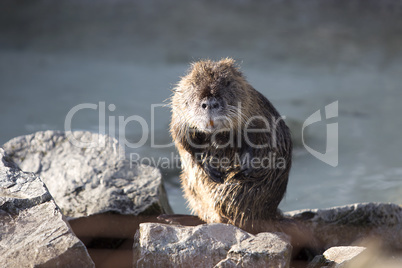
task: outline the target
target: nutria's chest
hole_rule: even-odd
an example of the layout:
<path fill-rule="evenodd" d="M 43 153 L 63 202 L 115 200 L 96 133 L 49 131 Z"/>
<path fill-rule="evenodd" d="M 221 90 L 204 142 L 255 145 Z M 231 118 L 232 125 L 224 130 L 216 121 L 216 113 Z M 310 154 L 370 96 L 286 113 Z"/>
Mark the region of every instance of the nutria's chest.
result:
<path fill-rule="evenodd" d="M 188 172 L 195 174 L 188 176 L 190 180 L 204 181 L 210 187 L 219 184 L 226 183 L 234 178 L 238 179 L 243 176 L 242 171 L 244 167 L 245 159 L 247 159 L 249 152 L 253 152 L 242 137 L 232 133 L 221 132 L 221 133 L 208 134 L 202 133 L 195 133 L 191 136 L 191 140 L 187 140 L 185 145 L 187 158 L 192 164 L 194 172 Z"/>

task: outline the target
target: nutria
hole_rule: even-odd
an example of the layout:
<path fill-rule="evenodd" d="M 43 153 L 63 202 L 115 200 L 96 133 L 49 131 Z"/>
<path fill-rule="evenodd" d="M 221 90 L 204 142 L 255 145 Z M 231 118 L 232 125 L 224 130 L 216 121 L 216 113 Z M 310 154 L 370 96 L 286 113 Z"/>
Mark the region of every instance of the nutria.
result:
<path fill-rule="evenodd" d="M 233 59 L 226 58 L 219 61 L 204 60 L 193 63 L 189 71 L 176 86 L 171 100 L 172 112 L 170 131 L 181 158 L 182 166 L 181 183 L 190 207 L 201 219 L 208 223 L 214 222 L 229 223 L 250 231 L 260 222 L 274 221 L 280 217 L 278 206 L 285 193 L 291 164 L 292 144 L 290 131 L 278 112 L 267 98 L 253 88 L 246 80 Z"/>

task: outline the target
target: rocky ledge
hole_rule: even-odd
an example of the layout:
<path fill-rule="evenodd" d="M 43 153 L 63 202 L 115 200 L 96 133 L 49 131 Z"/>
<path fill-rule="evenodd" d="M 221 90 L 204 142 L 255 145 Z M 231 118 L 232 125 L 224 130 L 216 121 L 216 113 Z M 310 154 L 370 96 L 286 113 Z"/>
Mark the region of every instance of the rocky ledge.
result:
<path fill-rule="evenodd" d="M 294 229 L 304 233 L 309 248 L 304 248 L 294 239 L 303 235 L 291 233 L 265 232 L 254 235 L 233 226 L 224 224 L 203 224 L 195 226 L 168 225 L 158 219 L 159 214 L 172 214 L 164 189 L 160 172 L 156 168 L 139 165 L 132 165 L 120 157 L 118 141 L 107 136 L 84 132 L 69 133 L 46 131 L 16 138 L 6 143 L 0 151 L 0 267 L 95 267 L 125 267 L 331 267 L 401 267 L 400 253 L 402 248 L 402 208 L 395 204 L 358 204 L 319 210 L 305 210 L 285 213 L 287 224 L 298 227 Z M 92 142 L 97 142 L 97 146 L 91 146 Z"/>
<path fill-rule="evenodd" d="M 327 209 L 323 209 L 303 210 L 285 213 L 286 215 L 298 222 L 311 232 L 319 242 L 321 247 L 327 249 L 331 247 L 350 245 L 369 238 L 382 241 L 383 246 L 391 249 L 402 250 L 402 208 L 400 205 L 379 203 L 368 203 L 366 204 L 355 204 Z"/>
<path fill-rule="evenodd" d="M 24 173 L 8 158 L 3 149 L 0 149 L 0 242 L 0 267 L 7 267 L 94 267 L 94 263 L 89 256 L 86 248 L 82 242 L 74 235 L 58 207 L 42 181 L 39 177 L 31 173 Z"/>
<path fill-rule="evenodd" d="M 292 247 L 287 236 L 281 233 L 261 233 L 254 235 L 248 233 L 232 225 L 222 224 L 205 224 L 194 227 L 188 227 L 167 225 L 155 223 L 142 223 L 140 227 L 139 231 L 136 235 L 134 247 L 134 267 L 289 267 Z"/>

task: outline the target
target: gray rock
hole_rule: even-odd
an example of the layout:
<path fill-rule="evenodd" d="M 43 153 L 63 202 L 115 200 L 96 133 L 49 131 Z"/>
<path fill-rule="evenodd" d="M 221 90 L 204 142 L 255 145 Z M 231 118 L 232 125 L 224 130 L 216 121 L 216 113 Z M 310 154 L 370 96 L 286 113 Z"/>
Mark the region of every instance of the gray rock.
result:
<path fill-rule="evenodd" d="M 390 253 L 392 252 L 385 252 L 382 250 L 380 245 L 375 242 L 370 244 L 369 244 L 367 248 L 362 252 L 348 261 L 338 265 L 337 263 L 335 266 L 337 268 L 398 268 L 402 267 L 402 257 L 400 253 L 396 252 Z"/>
<path fill-rule="evenodd" d="M 22 170 L 35 173 L 41 177 L 64 215 L 73 218 L 108 212 L 116 212 L 120 214 L 137 215 L 141 213 L 146 214 L 172 213 L 162 182 L 161 174 L 158 169 L 148 166 L 132 164 L 128 161 L 123 159 L 122 151 L 118 144 L 117 140 L 108 136 L 87 132 L 63 132 L 45 131 L 15 138 L 5 144 L 4 148 L 11 158 Z"/>
<path fill-rule="evenodd" d="M 349 262 L 358 256 L 367 249 L 365 247 L 353 246 L 342 246 L 340 247 L 333 247 L 325 251 L 323 255 L 317 256 L 314 259 L 308 266 L 310 268 L 317 268 L 325 266 L 333 267 L 338 268 L 346 267 Z"/>
<path fill-rule="evenodd" d="M 292 248 L 288 237 L 281 233 L 260 233 L 242 241 L 239 244 L 235 244 L 229 251 L 226 259 L 218 263 L 217 267 L 257 267 L 255 268 L 264 267 L 289 267 L 291 258 Z"/>
<path fill-rule="evenodd" d="M 222 224 L 206 224 L 193 227 L 187 227 L 175 225 L 169 225 L 154 223 L 142 223 L 135 237 L 134 250 L 134 267 L 212 267 L 216 265 L 216 267 L 289 267 L 291 251 L 291 247 L 286 237 L 282 235 L 267 233 L 261 233 L 256 236 L 250 234 L 232 225 Z"/>
<path fill-rule="evenodd" d="M 345 246 L 341 247 L 333 247 L 325 251 L 323 255 L 325 259 L 330 261 L 334 263 L 337 268 L 343 267 L 350 261 L 360 254 L 366 249 L 365 247 L 353 246 Z"/>
<path fill-rule="evenodd" d="M 59 209 L 53 200 L 46 187 L 39 177 L 31 173 L 25 173 L 19 170 L 14 163 L 10 162 L 10 158 L 5 155 L 3 149 L 0 148 L 0 257 L 0 267 L 95 267 L 84 245 L 72 232 Z"/>
<path fill-rule="evenodd" d="M 326 249 L 336 246 L 347 246 L 357 241 L 369 238 L 373 238 L 381 240 L 384 246 L 394 249 L 402 249 L 402 209 L 399 205 L 393 204 L 371 203 L 365 204 L 357 204 L 321 210 L 305 210 L 285 213 L 289 216 L 296 220 L 316 236 L 314 237 L 322 243 L 322 247 Z"/>
<path fill-rule="evenodd" d="M 211 267 L 226 257 L 227 253 L 233 244 L 239 243 L 251 235 L 239 229 L 232 225 L 219 224 L 201 225 L 194 227 L 187 227 L 175 225 L 171 225 L 151 223 L 142 223 L 139 230 L 136 234 L 134 248 L 134 261 L 137 260 L 134 264 L 138 267 L 187 267 L 191 264 L 194 267 Z"/>

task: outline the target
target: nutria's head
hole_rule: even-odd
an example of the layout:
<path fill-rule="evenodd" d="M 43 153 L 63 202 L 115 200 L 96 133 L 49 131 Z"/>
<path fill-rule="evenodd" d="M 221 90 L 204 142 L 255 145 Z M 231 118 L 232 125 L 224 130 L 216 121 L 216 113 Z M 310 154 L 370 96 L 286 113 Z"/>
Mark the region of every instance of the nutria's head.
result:
<path fill-rule="evenodd" d="M 216 62 L 208 60 L 193 63 L 187 75 L 182 78 L 175 90 L 172 100 L 173 116 L 177 122 L 184 123 L 189 127 L 204 132 L 210 133 L 227 129 L 237 128 L 239 123 L 243 121 L 245 116 L 243 111 L 249 102 L 248 93 L 250 87 L 235 64 L 234 59 L 223 59 Z"/>

